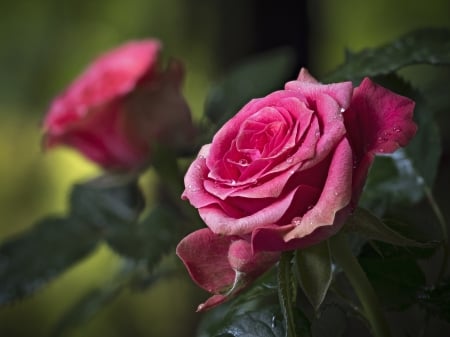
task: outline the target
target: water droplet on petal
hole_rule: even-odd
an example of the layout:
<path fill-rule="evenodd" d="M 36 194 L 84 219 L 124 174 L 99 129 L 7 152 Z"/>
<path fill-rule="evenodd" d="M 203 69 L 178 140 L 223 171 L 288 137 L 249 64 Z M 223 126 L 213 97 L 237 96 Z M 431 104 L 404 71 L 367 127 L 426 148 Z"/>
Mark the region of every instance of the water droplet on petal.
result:
<path fill-rule="evenodd" d="M 339 194 L 336 190 L 334 193 L 335 196 L 338 196 Z"/>
<path fill-rule="evenodd" d="M 200 190 L 198 187 L 192 184 L 189 184 L 187 187 L 189 191 L 194 192 L 196 192 Z"/>
<path fill-rule="evenodd" d="M 382 148 L 380 148 L 379 151 L 381 153 L 383 153 L 385 150 Z"/>
<path fill-rule="evenodd" d="M 249 164 L 248 160 L 246 159 L 240 159 L 238 162 L 239 165 L 244 166 L 248 166 Z"/>
<path fill-rule="evenodd" d="M 341 108 L 340 111 L 341 113 L 345 112 L 345 108 Z"/>
<path fill-rule="evenodd" d="M 394 127 L 393 130 L 395 133 L 400 133 L 402 130 L 398 127 Z"/>
<path fill-rule="evenodd" d="M 293 225 L 297 226 L 301 224 L 302 218 L 300 217 L 294 217 L 291 222 L 292 222 Z"/>
<path fill-rule="evenodd" d="M 235 186 L 237 182 L 235 181 L 237 180 L 231 180 L 230 184 L 233 186 Z"/>
<path fill-rule="evenodd" d="M 288 157 L 286 160 L 287 163 L 289 164 L 293 163 L 293 159 L 294 161 L 293 157 Z"/>
<path fill-rule="evenodd" d="M 317 138 L 320 137 L 320 131 L 317 131 L 316 130 L 315 135 Z"/>

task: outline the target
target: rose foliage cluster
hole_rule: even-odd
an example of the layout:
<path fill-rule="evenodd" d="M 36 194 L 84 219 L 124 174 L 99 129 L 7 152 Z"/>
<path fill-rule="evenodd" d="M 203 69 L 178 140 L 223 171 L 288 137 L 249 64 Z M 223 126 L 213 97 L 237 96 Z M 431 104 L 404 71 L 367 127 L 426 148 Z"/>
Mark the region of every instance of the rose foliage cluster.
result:
<path fill-rule="evenodd" d="M 285 81 L 276 81 L 273 89 L 248 98 L 243 91 L 232 95 L 241 95 L 239 104 L 232 105 L 225 89 L 218 104 L 211 99 L 201 122 L 195 121 L 182 91 L 185 72 L 182 62 L 174 59 L 163 62 L 161 42 L 155 39 L 128 42 L 100 56 L 52 102 L 43 122 L 44 149 L 69 146 L 105 170 L 101 177 L 73 187 L 68 214 L 64 217 L 44 219 L 22 236 L 10 239 L 0 247 L 0 257 L 7 256 L 12 262 L 1 270 L 0 302 L 6 303 L 31 294 L 41 286 L 37 280 L 49 280 L 90 253 L 101 239 L 123 257 L 126 267 L 118 283 L 147 288 L 149 278 L 169 274 L 157 268 L 164 254 L 175 251 L 195 283 L 212 295 L 197 310 L 228 310 L 228 321 L 218 329 L 204 328 L 203 335 L 248 336 L 244 327 L 253 313 L 231 310 L 228 301 L 244 308 L 246 290 L 257 291 L 261 275 L 275 283 L 282 326 L 273 328 L 272 336 L 310 336 L 323 302 L 332 295 L 330 285 L 344 274 L 356 291 L 357 301 L 351 308 L 357 307 L 373 336 L 389 336 L 390 331 L 376 292 L 383 288 L 371 285 L 370 275 L 377 275 L 374 257 L 379 250 L 392 251 L 394 245 L 413 247 L 432 256 L 439 249 L 448 254 L 445 236 L 441 246 L 408 239 L 380 221 L 379 216 L 401 204 L 395 198 L 401 192 L 385 187 L 395 183 L 408 189 L 402 193 L 419 195 L 408 203 L 414 205 L 426 195 L 425 183 L 431 185 L 435 172 L 423 172 L 417 159 L 432 134 L 437 134 L 431 119 L 421 115 L 423 108 L 416 92 L 393 71 L 414 62 L 404 58 L 413 39 L 415 49 L 423 51 L 417 63 L 427 63 L 432 53 L 434 63 L 449 64 L 448 53 L 428 48 L 426 34 L 445 39 L 449 32 L 419 31 L 395 42 L 395 49 L 405 49 L 396 56 L 391 45 L 354 55 L 330 77 L 334 81 L 321 83 L 304 68 L 293 70 L 286 53 L 262 56 L 264 68 L 286 61 Z M 159 178 L 152 190 L 156 201 L 146 206 L 138 179 L 149 169 L 155 170 Z M 441 313 L 431 294 L 439 286 L 427 287 L 424 280 L 411 292 L 422 295 L 422 304 L 431 311 Z M 374 72 L 370 64 L 389 51 L 392 61 Z M 219 117 L 225 122 L 220 126 L 214 113 L 228 104 L 233 113 Z M 298 300 L 298 287 L 312 306 L 305 309 Z M 89 307 L 89 301 L 69 312 L 72 318 Z M 349 247 L 346 236 L 358 234 L 357 246 Z M 361 206 L 381 205 L 391 198 L 387 207 L 368 210 Z M 272 77 L 256 79 L 260 69 L 254 69 L 255 81 L 275 81 Z M 409 296 L 405 306 L 420 302 L 419 297 Z M 438 282 L 447 274 L 444 258 Z M 375 250 L 372 239 L 385 243 Z M 346 311 L 349 303 L 335 299 Z M 384 180 L 376 182 L 376 172 L 381 172 Z M 265 319 L 263 306 L 258 320 Z M 269 291 L 253 298 L 266 298 Z M 204 145 L 205 135 L 214 134 Z M 440 212 L 433 200 L 431 209 Z M 64 323 L 56 330 L 64 333 Z M 33 253 L 27 253 L 31 241 Z M 273 281 L 273 271 L 277 272 L 277 280 Z M 292 71 L 299 73 L 292 79 Z"/>

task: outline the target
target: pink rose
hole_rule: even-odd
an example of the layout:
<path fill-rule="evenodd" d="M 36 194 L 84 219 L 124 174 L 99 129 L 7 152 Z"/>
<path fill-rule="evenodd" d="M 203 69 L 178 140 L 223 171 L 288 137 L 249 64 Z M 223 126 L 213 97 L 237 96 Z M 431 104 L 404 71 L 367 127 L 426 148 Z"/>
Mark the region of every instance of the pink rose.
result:
<path fill-rule="evenodd" d="M 178 62 L 172 61 L 164 72 L 158 67 L 160 46 L 160 42 L 156 40 L 144 40 L 127 43 L 97 58 L 82 75 L 75 80 L 66 90 L 53 101 L 44 121 L 45 147 L 50 148 L 57 145 L 66 145 L 74 147 L 90 159 L 105 168 L 115 170 L 129 170 L 141 168 L 149 159 L 152 142 L 159 142 L 176 147 L 185 144 L 193 135 L 190 111 L 181 93 L 181 87 L 184 75 L 182 65 Z"/>
<path fill-rule="evenodd" d="M 356 89 L 348 82 L 325 85 L 318 82 L 303 68 L 297 80 L 287 83 L 284 90 L 274 92 L 265 97 L 251 100 L 217 132 L 210 144 L 204 146 L 186 173 L 183 197 L 196 207 L 208 228 L 192 233 L 180 242 L 177 252 L 195 281 L 206 290 L 215 294 L 200 309 L 211 307 L 224 301 L 234 293 L 223 291 L 233 283 L 233 275 L 247 275 L 245 285 L 272 266 L 280 251 L 303 248 L 327 239 L 339 230 L 358 201 L 370 166 L 376 153 L 389 153 L 407 144 L 417 131 L 412 119 L 414 102 L 375 84 L 367 77 Z M 244 273 L 232 263 L 233 243 L 241 241 L 247 242 L 248 254 L 241 258 L 249 263 Z M 273 259 L 266 258 L 271 251 Z M 265 251 L 265 259 L 260 258 Z"/>

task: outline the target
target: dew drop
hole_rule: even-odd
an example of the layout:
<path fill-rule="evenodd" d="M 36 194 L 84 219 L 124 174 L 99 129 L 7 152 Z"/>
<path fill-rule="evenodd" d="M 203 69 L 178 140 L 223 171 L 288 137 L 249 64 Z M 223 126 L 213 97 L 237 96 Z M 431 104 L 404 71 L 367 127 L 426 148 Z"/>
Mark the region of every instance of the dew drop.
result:
<path fill-rule="evenodd" d="M 292 220 L 292 224 L 296 226 L 300 225 L 302 220 L 302 218 L 300 217 L 294 217 Z"/>
<path fill-rule="evenodd" d="M 199 190 L 199 188 L 192 184 L 189 184 L 187 187 L 189 191 L 194 192 L 200 191 Z"/>
<path fill-rule="evenodd" d="M 316 130 L 315 135 L 317 138 L 320 137 L 320 131 L 317 131 Z"/>
<path fill-rule="evenodd" d="M 238 162 L 239 165 L 244 166 L 248 166 L 249 164 L 248 160 L 246 159 L 240 159 Z"/>
<path fill-rule="evenodd" d="M 230 183 L 232 186 L 235 186 L 237 182 L 235 181 L 237 180 L 231 180 Z"/>
<path fill-rule="evenodd" d="M 379 150 L 380 153 L 384 153 L 385 150 L 382 148 L 380 149 Z"/>
<path fill-rule="evenodd" d="M 345 108 L 341 108 L 340 111 L 341 113 L 345 112 Z"/>
<path fill-rule="evenodd" d="M 308 210 L 309 210 L 313 208 L 313 205 L 312 204 L 308 206 L 307 209 Z"/>
<path fill-rule="evenodd" d="M 287 163 L 289 164 L 293 163 L 293 159 L 294 161 L 293 157 L 288 157 L 286 160 Z"/>
<path fill-rule="evenodd" d="M 199 156 L 196 158 L 201 159 L 205 159 L 205 156 L 201 155 L 197 155 Z"/>
<path fill-rule="evenodd" d="M 334 193 L 335 196 L 338 196 L 339 194 L 336 190 Z"/>
<path fill-rule="evenodd" d="M 393 130 L 395 133 L 400 133 L 402 130 L 398 127 L 394 127 Z"/>

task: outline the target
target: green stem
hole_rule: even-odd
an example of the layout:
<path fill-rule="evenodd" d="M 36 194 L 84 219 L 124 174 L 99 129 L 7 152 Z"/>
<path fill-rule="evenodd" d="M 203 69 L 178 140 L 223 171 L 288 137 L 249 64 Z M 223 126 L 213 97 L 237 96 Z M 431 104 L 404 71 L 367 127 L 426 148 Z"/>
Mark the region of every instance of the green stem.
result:
<path fill-rule="evenodd" d="M 370 283 L 367 277 L 356 258 L 353 254 L 347 242 L 346 237 L 342 234 L 338 234 L 330 240 L 330 244 L 332 255 L 335 260 L 344 271 L 355 291 L 361 303 L 364 313 L 372 328 L 372 332 L 375 337 L 391 337 L 390 331 L 379 302 L 375 292 Z"/>
<path fill-rule="evenodd" d="M 282 252 L 278 268 L 278 292 L 280 304 L 284 320 L 285 326 L 285 337 L 296 337 L 296 330 L 293 312 L 293 308 L 295 299 L 293 293 L 291 278 L 292 276 L 291 263 L 293 256 L 293 251 Z"/>

